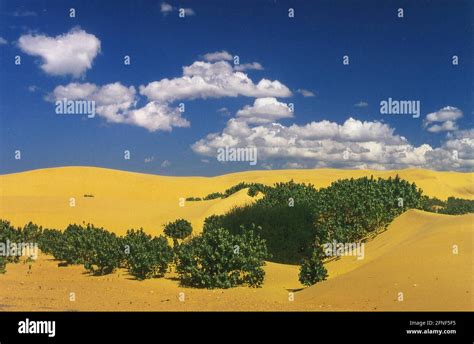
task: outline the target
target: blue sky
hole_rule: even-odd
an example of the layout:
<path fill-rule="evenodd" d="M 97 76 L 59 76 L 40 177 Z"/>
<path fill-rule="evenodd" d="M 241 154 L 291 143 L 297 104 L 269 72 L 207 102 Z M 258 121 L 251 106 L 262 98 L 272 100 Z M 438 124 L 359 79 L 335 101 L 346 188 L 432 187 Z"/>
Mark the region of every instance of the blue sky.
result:
<path fill-rule="evenodd" d="M 252 169 L 307 168 L 329 167 L 386 169 L 416 167 L 444 170 L 472 171 L 474 166 L 474 137 L 472 128 L 473 72 L 472 20 L 473 4 L 469 1 L 173 1 L 120 1 L 95 3 L 83 1 L 10 1 L 0 0 L 0 174 L 54 166 L 83 165 L 169 175 L 210 175 Z M 78 92 L 85 95 L 82 99 L 95 101 L 96 117 L 55 113 L 55 99 L 76 99 Z M 258 162 L 254 167 L 247 162 L 217 161 L 217 149 L 224 147 L 257 147 Z M 388 99 L 420 102 L 420 118 L 415 118 L 410 114 L 380 114 L 380 102 Z M 185 103 L 185 113 L 175 110 L 180 103 Z M 76 10 L 76 18 L 70 18 L 70 7 Z M 124 55 L 130 56 L 130 65 L 124 65 Z M 124 150 L 130 150 L 130 160 L 124 159 Z M 349 56 L 349 65 L 342 64 L 344 55 Z M 15 65 L 15 56 L 21 56 L 21 65 Z M 290 8 L 294 9 L 294 18 L 287 15 Z M 16 150 L 21 151 L 21 159 L 15 159 Z M 458 56 L 458 65 L 453 65 L 453 56 Z M 179 18 L 180 9 L 184 9 L 185 17 Z M 241 65 L 233 64 L 237 54 Z"/>

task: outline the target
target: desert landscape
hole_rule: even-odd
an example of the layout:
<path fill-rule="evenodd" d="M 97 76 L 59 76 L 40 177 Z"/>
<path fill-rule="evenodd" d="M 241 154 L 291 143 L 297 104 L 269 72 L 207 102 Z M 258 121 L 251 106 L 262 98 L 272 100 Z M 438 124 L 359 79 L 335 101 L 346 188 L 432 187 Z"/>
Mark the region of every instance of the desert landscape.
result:
<path fill-rule="evenodd" d="M 260 289 L 242 286 L 226 289 L 204 289 L 182 286 L 174 271 L 168 271 L 163 278 L 136 280 L 123 268 L 102 276 L 91 275 L 80 265 L 59 266 L 51 255 L 40 254 L 37 261 L 7 265 L 7 272 L 0 275 L 0 309 L 4 311 L 85 310 L 105 311 L 138 310 L 235 311 L 248 310 L 271 311 L 333 311 L 350 310 L 365 311 L 458 310 L 465 311 L 474 309 L 473 232 L 474 214 L 451 215 L 408 209 L 392 221 L 387 228 L 366 239 L 364 260 L 353 256 L 345 256 L 325 261 L 328 278 L 306 288 L 298 279 L 299 266 L 266 261 L 265 277 Z M 328 169 L 251 171 L 212 177 L 166 177 L 91 167 L 61 167 L 0 175 L 0 218 L 10 221 L 13 226 L 22 226 L 31 221 L 46 228 L 64 229 L 70 224 L 91 223 L 123 236 L 129 228 L 143 228 L 146 233 L 156 236 L 163 234 L 163 225 L 179 218 L 189 221 L 193 228 L 193 235 L 199 235 L 206 218 L 212 215 L 222 215 L 234 208 L 251 204 L 262 197 L 261 193 L 254 197 L 249 196 L 246 187 L 225 198 L 197 201 L 185 201 L 191 196 L 203 197 L 213 192 L 221 192 L 241 182 L 271 185 L 280 182 L 311 183 L 319 190 L 338 180 L 363 177 L 388 178 L 397 176 L 420 187 L 427 196 L 445 200 L 451 196 L 470 200 L 474 198 L 473 173 L 441 172 L 418 169 L 391 171 L 347 170 Z"/>

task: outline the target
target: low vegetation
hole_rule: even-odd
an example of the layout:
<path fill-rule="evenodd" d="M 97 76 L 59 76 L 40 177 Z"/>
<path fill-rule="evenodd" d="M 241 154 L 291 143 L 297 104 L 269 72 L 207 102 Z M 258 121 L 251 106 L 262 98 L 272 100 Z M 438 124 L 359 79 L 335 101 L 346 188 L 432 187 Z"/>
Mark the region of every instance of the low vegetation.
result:
<path fill-rule="evenodd" d="M 36 242 L 43 253 L 52 255 L 61 265 L 82 264 L 89 273 L 96 275 L 109 274 L 120 268 L 126 268 L 132 276 L 139 280 L 164 276 L 173 261 L 179 279 L 182 285 L 200 288 L 229 288 L 241 285 L 259 287 L 263 282 L 265 274 L 263 267 L 266 259 L 281 263 L 301 265 L 299 279 L 302 284 L 311 285 L 325 279 L 327 274 L 324 264 L 326 258 L 321 246 L 327 242 L 353 243 L 358 242 L 377 232 L 386 228 L 393 219 L 408 209 L 417 209 L 451 215 L 474 213 L 474 201 L 451 197 L 445 201 L 425 196 L 417 186 L 397 177 L 385 179 L 369 177 L 339 180 L 324 188 L 317 189 L 312 185 L 291 181 L 268 186 L 258 183 L 240 183 L 222 192 L 214 192 L 202 198 L 188 197 L 193 201 L 225 198 L 243 189 L 248 189 L 248 194 L 253 197 L 260 193 L 264 196 L 252 204 L 234 208 L 223 215 L 213 215 L 205 219 L 202 234 L 192 237 L 192 226 L 187 220 L 179 219 L 164 226 L 164 234 L 172 240 L 173 248 L 168 243 L 168 239 L 163 236 L 154 237 L 141 230 L 130 230 L 122 237 L 91 224 L 83 225 L 71 224 L 63 231 L 40 227 L 30 222 L 22 228 L 15 228 L 7 221 L 0 220 L 0 243 Z M 0 273 L 5 272 L 8 263 L 19 263 L 21 254 L 11 255 L 0 254 Z"/>

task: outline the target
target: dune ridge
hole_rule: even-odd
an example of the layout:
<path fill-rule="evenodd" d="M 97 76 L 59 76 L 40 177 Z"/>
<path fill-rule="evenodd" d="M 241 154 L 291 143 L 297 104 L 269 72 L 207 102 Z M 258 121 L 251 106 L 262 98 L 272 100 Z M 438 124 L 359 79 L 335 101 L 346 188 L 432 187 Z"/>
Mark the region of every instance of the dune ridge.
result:
<path fill-rule="evenodd" d="M 254 201 L 242 191 L 226 199 L 219 199 L 195 202 L 186 202 L 182 205 L 182 199 L 188 197 L 202 197 L 212 192 L 222 191 L 240 182 L 257 182 L 269 185 L 290 180 L 314 184 L 317 188 L 327 186 L 338 179 L 367 176 L 388 178 L 397 174 L 402 178 L 415 183 L 422 188 L 425 194 L 443 199 L 453 196 L 471 199 L 474 197 L 474 173 L 444 172 L 412 169 L 396 171 L 339 170 L 331 169 L 251 171 L 235 173 L 214 177 L 171 177 L 128 172 L 92 167 L 59 167 L 4 175 L 0 175 L 0 215 L 19 226 L 31 220 L 44 226 L 62 229 L 70 223 L 89 222 L 120 234 L 124 234 L 127 229 L 143 227 L 149 233 L 157 235 L 162 233 L 162 225 L 177 218 L 185 218 L 192 223 L 196 232 L 200 231 L 204 218 L 212 213 L 221 214 L 233 207 Z M 70 198 L 75 198 L 75 207 L 70 206 Z M 95 197 L 84 197 L 85 193 Z"/>

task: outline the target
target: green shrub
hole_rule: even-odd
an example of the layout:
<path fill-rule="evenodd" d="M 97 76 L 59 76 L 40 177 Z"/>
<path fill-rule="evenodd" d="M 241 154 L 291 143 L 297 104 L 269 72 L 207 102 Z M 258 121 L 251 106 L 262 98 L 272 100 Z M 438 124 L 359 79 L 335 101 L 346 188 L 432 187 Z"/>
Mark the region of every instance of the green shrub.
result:
<path fill-rule="evenodd" d="M 192 231 L 192 227 L 190 222 L 186 220 L 182 219 L 177 220 L 169 223 L 165 225 L 164 230 L 165 235 L 173 239 L 173 246 L 176 250 L 179 247 L 178 240 L 182 240 L 191 235 Z"/>
<path fill-rule="evenodd" d="M 243 284 L 256 287 L 262 285 L 265 274 L 263 268 L 264 260 L 268 255 L 264 241 L 251 230 L 242 229 L 242 235 L 231 235 L 225 228 L 208 228 L 203 234 L 183 244 L 179 251 L 179 262 L 177 268 L 181 284 L 201 288 L 229 288 Z"/>
<path fill-rule="evenodd" d="M 103 275 L 111 273 L 117 268 L 122 265 L 124 258 L 124 249 L 122 240 L 113 233 L 107 231 L 101 228 L 96 228 L 92 226 L 88 226 L 87 232 L 89 243 L 88 248 L 87 246 L 88 251 L 84 256 L 84 268 L 95 275 Z"/>
<path fill-rule="evenodd" d="M 248 205 L 234 208 L 224 215 L 216 216 L 211 216 L 205 219 L 203 230 L 205 231 L 209 228 L 218 228 L 222 227 L 228 229 L 231 234 L 239 234 L 241 224 L 249 229 L 253 225 L 260 227 L 259 234 L 265 241 L 269 252 L 272 256 L 272 261 L 287 264 L 299 264 L 304 257 L 308 257 L 311 253 L 312 247 L 316 233 L 314 223 L 314 219 L 310 205 L 297 203 L 294 208 L 287 205 L 277 205 L 268 207 L 260 204 Z"/>
<path fill-rule="evenodd" d="M 133 229 L 128 231 L 123 240 L 126 248 L 125 252 L 126 262 L 126 266 L 128 267 L 130 274 L 141 280 L 156 277 L 162 277 L 167 270 L 169 264 L 172 260 L 173 256 L 173 251 L 168 245 L 166 238 L 162 236 L 152 238 L 152 236 L 145 233 L 142 229 L 135 231 Z"/>
<path fill-rule="evenodd" d="M 324 258 L 322 250 L 320 246 L 317 246 L 313 251 L 311 256 L 309 259 L 305 259 L 300 267 L 299 280 L 303 285 L 309 286 L 326 279 L 327 275 L 327 271 L 323 264 L 323 258 Z"/>
<path fill-rule="evenodd" d="M 447 200 L 446 205 L 445 207 L 440 209 L 438 212 L 443 214 L 454 215 L 460 215 L 474 212 L 474 200 L 470 200 L 457 198 L 453 197 L 449 197 Z"/>
<path fill-rule="evenodd" d="M 221 198 L 225 195 L 219 192 L 214 192 L 210 194 L 209 194 L 202 199 L 205 200 L 210 200 L 214 199 Z"/>
<path fill-rule="evenodd" d="M 62 261 L 67 265 L 74 264 L 84 264 L 90 251 L 91 244 L 88 229 L 76 224 L 69 224 L 60 237 L 52 253 L 55 259 Z"/>
<path fill-rule="evenodd" d="M 51 229 L 44 229 L 41 236 L 38 240 L 39 247 L 43 253 L 52 255 L 56 257 L 58 252 L 62 247 L 62 234 L 59 230 Z"/>
<path fill-rule="evenodd" d="M 7 248 L 7 243 L 14 243 L 14 244 L 23 242 L 23 237 L 21 229 L 11 226 L 9 221 L 0 220 L 0 242 Z M 18 263 L 20 259 L 22 252 L 17 251 L 17 255 L 11 255 L 5 256 L 6 252 L 2 252 L 3 257 L 3 261 L 1 265 L 5 267 L 7 263 Z M 21 250 L 21 247 L 18 247 L 18 250 Z"/>

